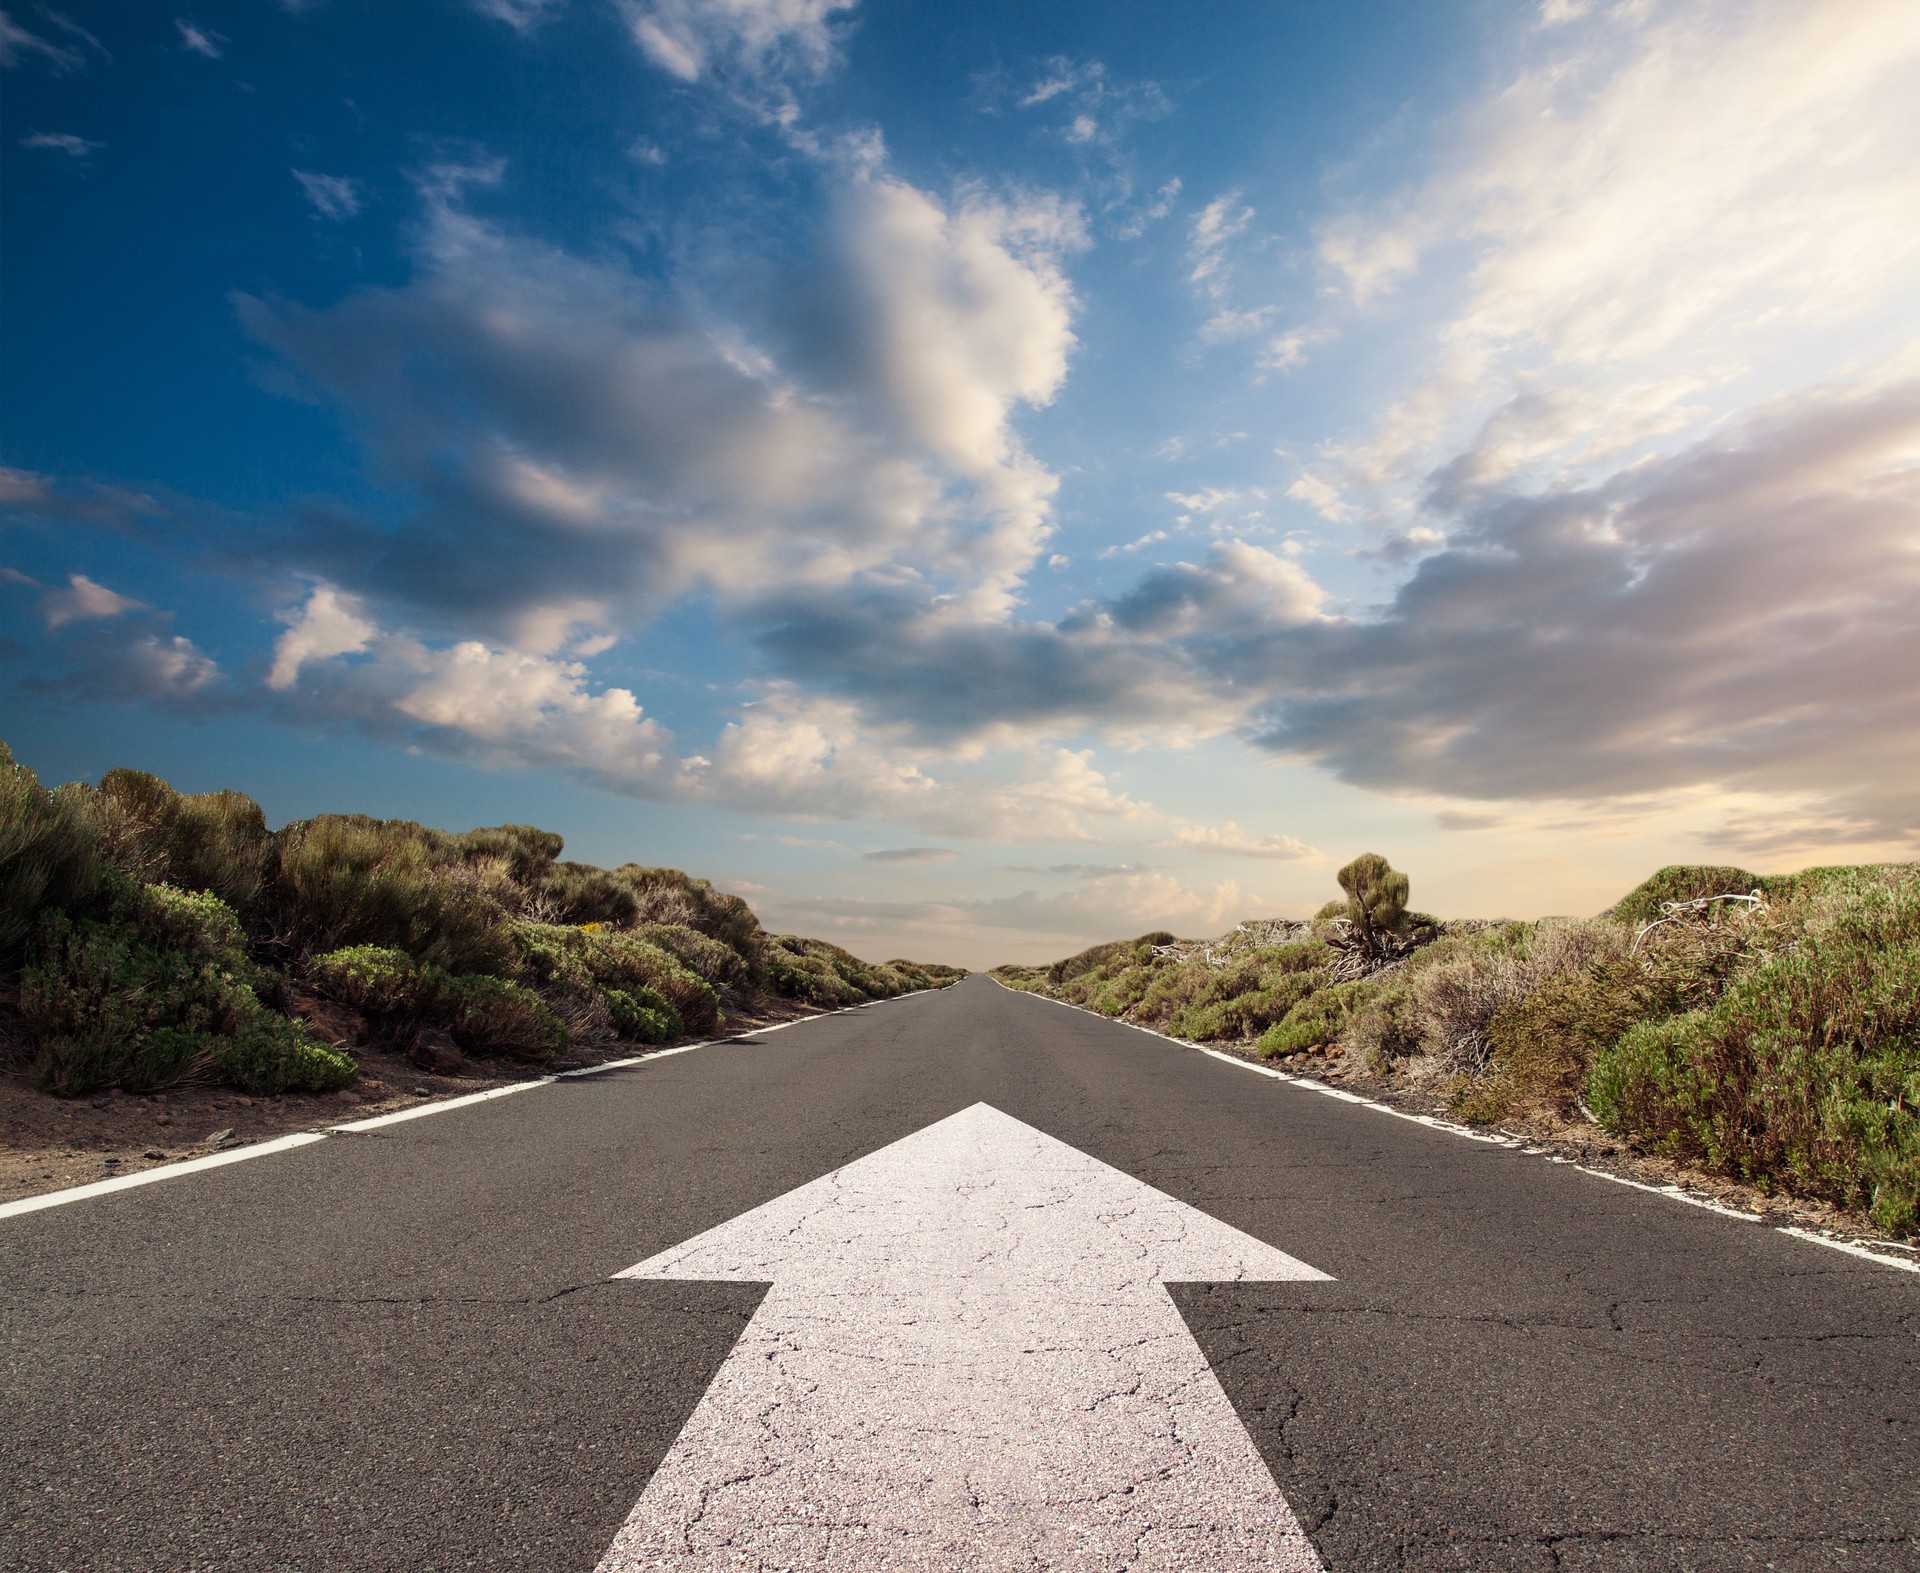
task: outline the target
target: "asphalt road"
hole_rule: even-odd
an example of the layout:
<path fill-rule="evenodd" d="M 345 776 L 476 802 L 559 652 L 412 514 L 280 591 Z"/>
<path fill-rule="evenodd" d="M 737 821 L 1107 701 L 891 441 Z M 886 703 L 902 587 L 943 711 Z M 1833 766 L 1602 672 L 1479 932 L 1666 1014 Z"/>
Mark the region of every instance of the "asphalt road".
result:
<path fill-rule="evenodd" d="M 612 1275 L 981 1101 L 1331 1276 L 1331 1280 L 1174 1287 L 1175 1303 L 1328 1569 L 1905 1570 L 1920 1568 L 1920 1279 L 1759 1228 L 1310 1093 L 979 978 L 930 994 L 0 1222 L 0 1467 L 8 1493 L 0 1565 L 88 1573 L 206 1570 L 594 1570 L 767 1291 L 743 1282 L 612 1281 Z"/>

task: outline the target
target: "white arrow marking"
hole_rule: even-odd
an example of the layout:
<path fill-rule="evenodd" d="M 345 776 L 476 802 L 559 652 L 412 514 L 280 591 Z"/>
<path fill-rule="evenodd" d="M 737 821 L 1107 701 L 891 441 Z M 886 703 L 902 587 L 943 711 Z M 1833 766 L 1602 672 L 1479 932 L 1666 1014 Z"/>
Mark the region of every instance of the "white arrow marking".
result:
<path fill-rule="evenodd" d="M 770 1281 L 773 1285 L 600 1564 L 599 1573 L 646 1569 L 1037 1570 L 1318 1573 L 1320 1562 L 1163 1286 L 1173 1281 L 1322 1280 L 1325 1274 L 994 1109 L 979 1104 L 630 1268 L 620 1278 Z"/>

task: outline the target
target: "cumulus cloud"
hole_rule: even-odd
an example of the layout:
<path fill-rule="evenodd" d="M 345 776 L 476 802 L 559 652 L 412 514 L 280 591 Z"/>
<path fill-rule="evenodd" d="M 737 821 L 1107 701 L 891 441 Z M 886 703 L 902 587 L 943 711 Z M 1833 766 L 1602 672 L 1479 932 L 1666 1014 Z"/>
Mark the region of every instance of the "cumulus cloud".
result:
<path fill-rule="evenodd" d="M 1000 770 L 982 769 L 973 753 L 918 744 L 901 729 L 872 724 L 851 702 L 775 686 L 721 728 L 708 754 L 684 753 L 626 688 L 596 684 L 583 661 L 471 640 L 439 645 L 377 627 L 362 603 L 328 585 L 317 585 L 280 639 L 267 683 L 287 715 L 359 726 L 368 732 L 495 765 L 555 767 L 611 791 L 644 798 L 710 802 L 737 809 L 797 817 L 903 821 L 933 833 L 1007 840 L 1091 840 L 1090 825 L 1133 822 L 1150 808 L 1114 787 L 1085 749 L 1029 748 Z"/>
<path fill-rule="evenodd" d="M 1017 407 L 1049 404 L 1064 380 L 1072 347 L 1073 294 L 1061 267 L 1063 257 L 1086 243 L 1078 208 L 1046 196 L 1007 202 L 966 191 L 950 206 L 895 178 L 869 175 L 850 182 L 839 201 L 836 228 L 839 290 L 820 331 L 837 336 L 847 357 L 847 385 L 866 401 L 874 418 L 898 421 L 907 435 L 972 486 L 989 520 L 981 534 L 955 542 L 956 556 L 938 566 L 950 573 L 970 564 L 982 602 L 1001 601 L 1046 539 L 1056 478 L 1026 451 L 1011 422 Z"/>
<path fill-rule="evenodd" d="M 1820 804 L 1889 840 L 1920 832 L 1920 530 L 1920 379 L 1893 374 L 1859 387 L 1811 389 L 1677 455 L 1631 466 L 1588 488 L 1482 497 L 1459 520 L 1445 547 L 1424 558 L 1378 621 L 1322 623 L 1293 634 L 1250 637 L 1225 660 L 1240 682 L 1268 687 L 1275 700 L 1266 745 L 1321 760 L 1355 783 L 1480 798 L 1599 798 L 1704 785 Z"/>
<path fill-rule="evenodd" d="M 141 607 L 143 603 L 133 598 L 121 595 L 78 573 L 69 576 L 68 588 L 49 592 L 42 598 L 42 617 L 48 629 L 55 629 L 72 622 L 91 619 L 110 619 Z"/>
<path fill-rule="evenodd" d="M 823 330 L 776 322 L 787 291 L 766 302 L 768 351 L 742 325 L 687 310 L 684 295 L 482 223 L 462 210 L 460 192 L 494 169 L 430 179 L 415 282 L 401 288 L 365 290 L 324 311 L 242 297 L 242 322 L 355 420 L 386 470 L 407 482 L 423 504 L 398 532 L 323 513 L 310 520 L 306 547 L 322 576 L 476 620 L 496 637 L 521 639 L 524 621 L 588 603 L 631 620 L 700 584 L 739 600 L 773 590 L 846 584 L 871 571 L 929 576 L 984 604 L 1003 597 L 1048 534 L 1054 477 L 1027 453 L 1012 423 L 1017 409 L 1048 400 L 1066 372 L 1072 302 L 1058 259 L 1078 239 L 1074 211 L 1050 200 L 995 201 L 967 192 L 948 205 L 881 173 L 851 174 L 835 207 L 809 297 Z"/>
<path fill-rule="evenodd" d="M 330 220 L 343 221 L 356 215 L 361 209 L 364 199 L 359 183 L 350 177 L 329 175 L 294 169 L 292 173 L 308 201 L 320 216 Z"/>
<path fill-rule="evenodd" d="M 268 688 L 284 691 L 293 687 L 304 664 L 365 651 L 380 632 L 356 600 L 327 585 L 315 586 L 304 605 L 288 616 L 289 627 L 276 641 L 272 666 L 266 680 Z"/>
<path fill-rule="evenodd" d="M 63 671 L 54 678 L 28 678 L 23 687 L 67 699 L 120 704 L 137 704 L 192 717 L 233 710 L 246 702 L 225 677 L 215 661 L 185 636 L 169 632 L 164 615 L 135 616 L 122 620 L 115 616 L 91 618 L 59 648 Z"/>
<path fill-rule="evenodd" d="M 1437 470 L 1452 484 L 1543 486 L 1597 478 L 1618 460 L 1683 446 L 1758 397 L 1819 381 L 1908 334 L 1909 281 L 1920 268 L 1920 231 L 1905 218 L 1920 204 L 1920 126 L 1911 110 L 1920 63 L 1920 11 L 1900 0 L 1812 8 L 1791 0 L 1709 0 L 1559 12 L 1529 61 L 1449 136 L 1430 178 L 1389 202 L 1338 215 L 1320 227 L 1317 250 L 1328 277 L 1353 303 L 1374 310 L 1416 276 L 1437 287 L 1467 258 L 1466 274 L 1443 293 L 1460 307 L 1421 331 L 1438 349 L 1370 433 L 1328 445 L 1322 478 L 1376 513 L 1416 503 Z"/>

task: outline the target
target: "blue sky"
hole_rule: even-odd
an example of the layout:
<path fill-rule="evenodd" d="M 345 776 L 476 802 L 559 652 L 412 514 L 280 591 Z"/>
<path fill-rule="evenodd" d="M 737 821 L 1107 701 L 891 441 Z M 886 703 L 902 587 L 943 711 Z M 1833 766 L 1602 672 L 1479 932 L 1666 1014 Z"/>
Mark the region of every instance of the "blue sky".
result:
<path fill-rule="evenodd" d="M 1531 0 L 1527 3 L 932 6 L 825 0 L 251 0 L 186 8 L 15 1 L 0 17 L 0 679 L 7 739 L 49 780 L 139 764 L 190 790 L 239 786 L 278 820 L 349 807 L 454 826 L 517 819 L 562 830 L 575 857 L 677 863 L 751 896 L 767 920 L 880 953 L 990 964 L 1162 925 L 1195 934 L 1318 905 L 1354 852 L 1386 851 L 1434 911 L 1592 911 L 1657 863 L 1913 856 L 1920 813 L 1920 368 L 1911 280 L 1920 270 L 1920 13 L 1904 0 Z"/>

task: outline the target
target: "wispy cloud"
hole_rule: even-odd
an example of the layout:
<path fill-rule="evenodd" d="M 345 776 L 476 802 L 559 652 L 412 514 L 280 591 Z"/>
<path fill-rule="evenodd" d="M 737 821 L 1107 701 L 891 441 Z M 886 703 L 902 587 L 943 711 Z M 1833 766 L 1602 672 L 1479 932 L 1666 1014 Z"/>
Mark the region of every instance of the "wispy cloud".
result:
<path fill-rule="evenodd" d="M 81 68 L 84 64 L 83 56 L 75 50 L 58 45 L 20 25 L 5 11 L 0 11 L 0 67 L 10 67 L 30 59 L 38 59 L 58 74 Z"/>
<path fill-rule="evenodd" d="M 1222 825 L 1180 825 L 1166 845 L 1173 848 L 1242 857 L 1291 861 L 1318 856 L 1316 849 L 1294 837 L 1278 833 L 1259 836 L 1243 832 L 1236 822 L 1229 821 Z"/>
<path fill-rule="evenodd" d="M 1681 447 L 1755 399 L 1828 378 L 1911 332 L 1909 280 L 1920 270 L 1920 231 L 1904 217 L 1920 205 L 1920 139 L 1909 110 L 1920 61 L 1920 11 L 1900 0 L 1870 0 L 1840 8 L 1745 2 L 1561 10 L 1524 65 L 1442 142 L 1433 175 L 1388 202 L 1341 214 L 1320 226 L 1317 249 L 1328 281 L 1362 309 L 1375 309 L 1414 278 L 1460 305 L 1420 333 L 1436 346 L 1370 433 L 1328 446 L 1324 471 L 1354 506 L 1377 513 L 1415 507 L 1436 470 L 1450 486 L 1553 485 L 1596 476 L 1624 457 Z"/>
<path fill-rule="evenodd" d="M 53 133 L 31 130 L 20 138 L 19 145 L 24 148 L 57 151 L 77 159 L 81 159 L 105 146 L 103 142 L 92 140 L 70 133 Z"/>
<path fill-rule="evenodd" d="M 468 0 L 473 9 L 482 15 L 503 23 L 522 34 L 530 33 L 555 16 L 565 7 L 567 0 Z"/>
<path fill-rule="evenodd" d="M 292 173 L 306 198 L 320 216 L 333 221 L 343 221 L 356 215 L 363 205 L 364 197 L 360 183 L 351 177 L 322 174 L 294 169 Z"/>
<path fill-rule="evenodd" d="M 225 36 L 209 29 L 203 28 L 183 18 L 176 18 L 175 23 L 183 48 L 209 59 L 220 59 L 223 54 L 223 46 L 227 41 Z"/>
<path fill-rule="evenodd" d="M 858 0 L 617 0 L 635 43 L 655 66 L 684 81 L 693 82 L 718 71 L 765 84 L 817 77 L 831 65 L 837 54 L 837 24 Z"/>

